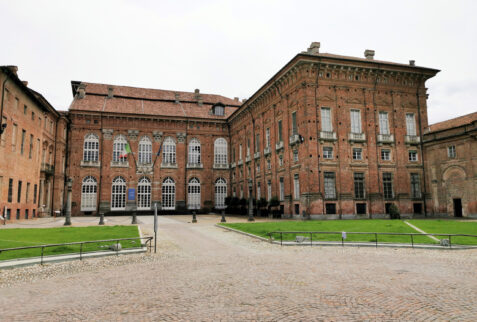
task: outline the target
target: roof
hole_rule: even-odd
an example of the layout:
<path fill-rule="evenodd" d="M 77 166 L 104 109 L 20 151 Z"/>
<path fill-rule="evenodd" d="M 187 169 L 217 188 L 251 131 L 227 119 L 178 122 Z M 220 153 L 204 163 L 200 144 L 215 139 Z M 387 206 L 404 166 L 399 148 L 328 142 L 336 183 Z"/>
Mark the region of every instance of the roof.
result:
<path fill-rule="evenodd" d="M 72 81 L 73 94 L 75 98 L 69 109 L 71 112 L 75 110 L 114 113 L 135 114 L 180 117 L 203 118 L 214 119 L 225 119 L 235 111 L 241 104 L 238 100 L 231 99 L 220 95 L 178 91 L 122 86 L 103 84 Z M 221 102 L 225 107 L 225 116 L 217 116 L 209 114 L 212 106 Z M 81 86 L 85 87 L 85 98 L 79 98 L 76 94 Z M 108 98 L 108 92 L 111 87 L 113 94 L 113 98 Z M 202 102 L 202 105 L 199 104 L 199 98 Z M 178 103 L 176 101 L 176 94 L 177 95 Z"/>
<path fill-rule="evenodd" d="M 475 113 L 472 113 L 455 118 L 441 122 L 433 124 L 428 127 L 428 133 L 431 132 L 442 131 L 448 129 L 465 125 L 469 124 L 475 121 L 477 121 L 477 112 L 473 112 Z"/>

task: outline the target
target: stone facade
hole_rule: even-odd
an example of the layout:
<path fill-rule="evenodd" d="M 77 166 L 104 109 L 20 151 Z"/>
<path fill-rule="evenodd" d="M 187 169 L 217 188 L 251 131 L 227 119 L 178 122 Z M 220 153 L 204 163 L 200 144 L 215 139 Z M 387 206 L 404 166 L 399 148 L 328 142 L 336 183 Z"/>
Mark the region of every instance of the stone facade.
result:
<path fill-rule="evenodd" d="M 477 218 L 477 112 L 464 116 L 432 125 L 428 128 L 424 136 L 425 158 L 426 171 L 432 196 L 432 212 L 436 215 Z"/>
<path fill-rule="evenodd" d="M 0 81 L 2 85 L 0 94 L 3 101 L 1 113 L 2 126 L 6 125 L 0 140 L 0 205 L 3 215 L 10 220 L 27 219 L 44 215 L 51 215 L 63 209 L 64 177 L 66 165 L 66 140 L 68 119 L 58 112 L 38 93 L 27 87 L 27 82 L 22 82 L 17 75 L 17 68 L 13 66 L 2 66 L 0 70 Z"/>

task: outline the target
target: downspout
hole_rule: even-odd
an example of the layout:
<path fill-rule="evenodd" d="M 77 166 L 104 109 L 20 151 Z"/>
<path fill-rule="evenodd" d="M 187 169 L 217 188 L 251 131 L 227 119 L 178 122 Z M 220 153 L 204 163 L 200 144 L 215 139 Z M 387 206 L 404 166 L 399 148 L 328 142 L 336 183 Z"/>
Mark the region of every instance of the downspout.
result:
<path fill-rule="evenodd" d="M 100 128 L 101 142 L 100 149 L 101 153 L 100 160 L 100 171 L 99 175 L 98 192 L 97 205 L 96 210 L 97 208 L 97 213 L 100 213 L 101 198 L 102 186 L 102 171 L 104 163 L 104 152 L 103 154 L 104 148 L 104 143 L 103 122 L 103 115 L 104 114 L 100 113 Z M 106 97 L 105 97 L 102 111 L 105 111 L 104 110 L 106 103 Z"/>
<path fill-rule="evenodd" d="M 255 120 L 252 113 L 250 109 L 252 108 L 250 105 L 250 108 L 248 110 L 252 120 L 252 137 L 253 147 L 251 152 L 250 150 L 250 155 L 249 157 L 254 160 L 253 163 L 253 169 L 252 174 L 253 172 L 252 183 L 252 194 L 253 194 L 254 187 L 256 192 L 255 182 L 256 176 L 256 167 L 255 160 L 253 156 L 253 154 L 256 148 L 255 145 L 256 145 L 255 138 L 255 131 L 254 133 L 255 127 Z M 253 196 L 249 196 L 249 198 L 251 197 Z M 252 161 L 249 162 L 252 163 Z"/>
<path fill-rule="evenodd" d="M 377 135 L 376 130 L 376 111 L 377 113 L 376 107 L 376 103 L 375 99 L 377 86 L 377 81 L 379 76 L 380 66 L 378 63 L 378 73 L 376 73 L 376 76 L 374 81 L 373 94 L 372 98 L 373 102 L 373 106 L 374 126 L 374 130 L 375 140 Z M 376 146 L 376 158 L 377 176 L 378 188 L 378 192 L 381 192 L 380 171 L 379 170 L 379 159 L 380 161 L 377 145 Z M 372 212 L 371 214 L 372 204 L 371 206 L 372 201 L 370 199 L 370 220 L 372 217 Z M 385 205 L 384 194 L 382 200 L 383 204 L 385 210 Z"/>
<path fill-rule="evenodd" d="M 66 189 L 65 188 L 67 180 L 67 173 L 66 169 L 68 169 L 69 165 L 69 151 L 68 147 L 71 146 L 68 141 L 69 141 L 70 125 L 67 117 L 66 128 L 65 148 L 65 171 L 63 175 L 63 181 L 64 179 L 63 186 L 63 199 L 62 210 L 64 210 L 65 199 Z"/>
<path fill-rule="evenodd" d="M 421 86 L 421 84 L 423 85 L 422 77 L 421 77 L 416 90 L 416 95 L 418 111 L 419 132 L 420 140 L 420 146 L 422 162 L 424 190 L 423 198 L 424 208 L 424 214 L 426 218 L 427 216 L 427 210 L 426 201 L 427 187 L 425 163 L 424 147 L 422 129 L 423 131 L 422 124 L 421 116 L 420 99 L 419 90 Z"/>
<path fill-rule="evenodd" d="M 314 97 L 315 105 L 315 113 L 316 123 L 315 121 L 316 129 L 316 134 L 320 133 L 319 130 L 319 119 L 318 108 L 319 110 L 318 101 L 318 94 L 317 94 L 319 86 L 319 76 L 321 65 L 321 59 L 318 63 L 315 82 L 315 93 Z M 318 171 L 317 175 L 318 177 L 318 189 L 320 195 L 321 193 L 321 172 L 320 159 L 319 157 L 317 161 Z M 318 155 L 321 155 L 320 146 L 320 139 L 317 139 L 317 147 Z M 325 207 L 323 197 L 323 195 L 321 195 L 322 199 L 322 214 L 326 213 L 325 212 Z"/>
<path fill-rule="evenodd" d="M 54 157 L 53 170 L 54 168 L 53 175 L 53 184 L 52 182 L 53 189 L 51 199 L 51 204 L 52 206 L 50 210 L 54 212 L 53 207 L 54 209 L 54 201 L 55 191 L 56 167 L 57 149 L 56 151 L 57 141 L 57 133 L 59 118 L 58 118 L 55 124 L 55 134 L 54 139 L 55 137 L 54 144 Z"/>
<path fill-rule="evenodd" d="M 2 125 L 3 120 L 3 115 L 4 99 L 5 85 L 6 83 L 9 79 L 7 73 L 3 73 L 5 74 L 5 79 L 2 84 L 2 95 L 1 100 L 0 117 L 0 128 L 3 124 Z M 1 141 L 2 132 L 0 129 L 0 139 Z"/>
<path fill-rule="evenodd" d="M 341 159 L 339 158 L 340 148 L 340 142 L 338 138 L 337 143 L 337 157 L 338 167 L 337 169 L 339 177 L 338 183 L 340 195 L 342 190 L 341 181 Z M 341 195 L 340 197 L 336 188 L 336 181 L 337 175 L 335 178 L 335 192 L 336 196 L 335 196 L 338 202 L 339 206 L 339 219 L 342 219 L 342 206 Z M 337 92 L 337 87 L 335 84 L 333 87 L 335 95 L 335 112 L 336 124 L 339 125 L 337 109 L 338 111 Z M 324 199 L 323 205 L 325 208 L 325 201 Z"/>

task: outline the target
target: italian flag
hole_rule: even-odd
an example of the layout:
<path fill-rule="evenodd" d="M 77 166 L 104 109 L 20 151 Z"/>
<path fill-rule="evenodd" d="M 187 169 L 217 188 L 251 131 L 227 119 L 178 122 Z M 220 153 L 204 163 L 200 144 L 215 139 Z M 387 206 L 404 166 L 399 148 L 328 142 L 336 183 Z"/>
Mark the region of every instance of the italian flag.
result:
<path fill-rule="evenodd" d="M 124 147 L 122 152 L 119 157 L 122 158 L 128 157 L 127 156 L 128 154 L 132 152 L 131 151 L 130 147 L 128 143 L 126 143 L 126 145 Z"/>

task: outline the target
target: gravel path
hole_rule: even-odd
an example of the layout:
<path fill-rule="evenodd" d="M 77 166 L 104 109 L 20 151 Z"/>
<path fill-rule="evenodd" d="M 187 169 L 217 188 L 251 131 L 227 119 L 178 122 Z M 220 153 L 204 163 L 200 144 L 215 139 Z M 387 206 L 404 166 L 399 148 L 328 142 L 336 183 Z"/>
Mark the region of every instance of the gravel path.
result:
<path fill-rule="evenodd" d="M 122 320 L 126 321 L 151 320 L 353 320 L 458 320 L 475 321 L 477 316 L 477 252 L 472 250 L 446 251 L 407 249 L 336 247 L 282 247 L 273 245 L 215 227 L 221 217 L 198 217 L 199 224 L 188 223 L 191 217 L 160 217 L 159 249 L 158 254 L 121 256 L 22 268 L 0 271 L 0 320 L 11 321 L 38 320 L 58 321 L 71 320 Z M 145 235 L 152 233 L 152 217 L 140 217 L 141 227 Z"/>

